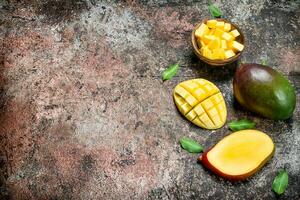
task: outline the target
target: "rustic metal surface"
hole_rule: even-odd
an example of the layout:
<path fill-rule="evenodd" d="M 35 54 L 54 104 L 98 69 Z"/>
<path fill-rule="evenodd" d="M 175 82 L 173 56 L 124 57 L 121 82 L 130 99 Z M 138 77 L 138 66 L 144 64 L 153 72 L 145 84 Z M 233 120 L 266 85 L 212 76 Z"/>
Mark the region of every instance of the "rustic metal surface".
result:
<path fill-rule="evenodd" d="M 0 0 L 0 160 L 0 199 L 252 199 L 277 199 L 271 190 L 272 181 L 279 168 L 285 167 L 288 171 L 290 179 L 287 191 L 280 199 L 299 199 L 300 193 L 300 105 L 300 16 L 299 1 L 244 1 L 236 0 L 216 2 L 224 13 L 226 18 L 238 24 L 245 33 L 248 42 L 241 62 L 260 62 L 264 59 L 268 60 L 268 64 L 281 71 L 290 79 L 297 91 L 297 106 L 292 119 L 278 122 L 261 118 L 243 110 L 234 101 L 231 82 L 236 64 L 222 68 L 212 68 L 199 62 L 192 52 L 189 39 L 192 28 L 198 21 L 209 17 L 205 1 L 191 0 L 186 1 L 172 0 L 99 1 L 93 0 Z M 204 130 L 193 125 L 183 118 L 176 109 L 171 95 L 174 86 L 181 81 L 198 77 L 205 78 L 216 83 L 222 91 L 225 97 L 229 113 L 228 120 L 245 117 L 253 119 L 257 124 L 257 129 L 264 131 L 271 136 L 276 144 L 276 152 L 274 158 L 255 176 L 242 183 L 231 183 L 217 177 L 196 163 L 197 155 L 188 154 L 179 147 L 178 141 L 183 135 L 195 138 L 207 148 L 214 144 L 230 132 L 227 127 L 214 131 Z M 171 80 L 163 83 L 160 76 L 164 66 L 178 61 L 182 66 L 177 76 Z"/>

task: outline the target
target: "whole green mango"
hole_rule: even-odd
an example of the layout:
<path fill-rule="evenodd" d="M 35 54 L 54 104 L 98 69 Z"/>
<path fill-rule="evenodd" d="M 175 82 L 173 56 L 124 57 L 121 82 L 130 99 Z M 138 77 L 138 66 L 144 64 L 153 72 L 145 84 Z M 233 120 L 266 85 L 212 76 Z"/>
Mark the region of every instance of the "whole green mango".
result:
<path fill-rule="evenodd" d="M 237 70 L 234 77 L 233 84 L 234 95 L 237 101 L 244 107 L 253 112 L 263 116 L 267 118 L 278 120 L 283 120 L 288 118 L 292 116 L 295 108 L 296 100 L 295 90 L 289 82 L 282 74 L 275 70 L 270 67 L 258 64 L 242 64 Z"/>

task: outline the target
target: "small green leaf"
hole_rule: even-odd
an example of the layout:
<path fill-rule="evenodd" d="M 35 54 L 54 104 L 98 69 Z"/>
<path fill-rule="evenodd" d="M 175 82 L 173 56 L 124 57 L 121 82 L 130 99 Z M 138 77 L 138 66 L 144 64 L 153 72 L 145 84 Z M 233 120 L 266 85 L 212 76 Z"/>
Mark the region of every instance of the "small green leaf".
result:
<path fill-rule="evenodd" d="M 261 65 L 265 65 L 266 67 L 267 63 L 267 59 L 263 59 L 261 62 Z"/>
<path fill-rule="evenodd" d="M 209 4 L 208 8 L 212 16 L 218 18 L 222 16 L 222 13 L 218 7 L 212 4 Z"/>
<path fill-rule="evenodd" d="M 255 127 L 255 122 L 251 121 L 253 120 L 245 119 L 241 119 L 243 120 L 238 120 L 232 121 L 228 124 L 230 129 L 233 131 L 237 131 L 247 129 L 251 129 Z"/>
<path fill-rule="evenodd" d="M 185 138 L 185 137 L 181 139 L 180 140 L 181 147 L 191 153 L 199 153 L 203 151 L 203 147 L 198 143 L 196 141 L 189 138 Z"/>
<path fill-rule="evenodd" d="M 162 79 L 164 80 L 168 80 L 170 79 L 175 75 L 176 75 L 177 72 L 179 68 L 179 64 L 178 63 L 176 64 L 170 65 L 167 69 L 163 71 L 162 75 Z"/>
<path fill-rule="evenodd" d="M 287 171 L 282 169 L 283 170 L 279 170 L 279 172 L 277 176 L 275 178 L 272 185 L 272 189 L 276 194 L 280 195 L 284 193 L 288 185 L 288 175 Z"/>

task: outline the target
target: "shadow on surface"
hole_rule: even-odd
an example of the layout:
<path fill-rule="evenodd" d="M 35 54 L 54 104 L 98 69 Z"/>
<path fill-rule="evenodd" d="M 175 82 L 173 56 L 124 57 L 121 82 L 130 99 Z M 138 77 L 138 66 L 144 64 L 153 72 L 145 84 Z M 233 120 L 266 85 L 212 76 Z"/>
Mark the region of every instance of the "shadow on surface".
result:
<path fill-rule="evenodd" d="M 222 66 L 213 66 L 206 63 L 200 60 L 199 59 L 193 52 L 189 57 L 190 57 L 190 67 L 197 72 L 197 76 L 203 78 L 207 79 L 214 82 L 222 82 L 227 81 L 232 79 L 236 70 L 239 65 L 239 61 L 236 61 L 230 64 Z"/>

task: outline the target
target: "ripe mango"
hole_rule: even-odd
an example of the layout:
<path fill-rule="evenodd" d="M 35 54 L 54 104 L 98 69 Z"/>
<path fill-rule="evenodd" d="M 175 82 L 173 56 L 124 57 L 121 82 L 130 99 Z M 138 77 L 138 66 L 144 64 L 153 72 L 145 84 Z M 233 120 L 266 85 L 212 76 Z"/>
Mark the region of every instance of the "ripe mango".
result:
<path fill-rule="evenodd" d="M 174 90 L 174 100 L 176 105 L 181 113 L 189 120 L 193 123 L 203 128 L 210 129 L 216 129 L 221 127 L 226 123 L 227 112 L 225 102 L 223 97 L 219 89 L 212 83 L 204 79 L 194 79 L 179 83 Z"/>
<path fill-rule="evenodd" d="M 270 67 L 258 64 L 242 64 L 237 70 L 234 77 L 233 84 L 234 95 L 237 101 L 243 106 L 249 110 L 253 112 L 263 116 L 267 118 L 278 120 L 283 120 L 288 118 L 292 116 L 295 108 L 296 100 L 295 90 L 289 82 L 282 74 L 275 70 Z"/>

